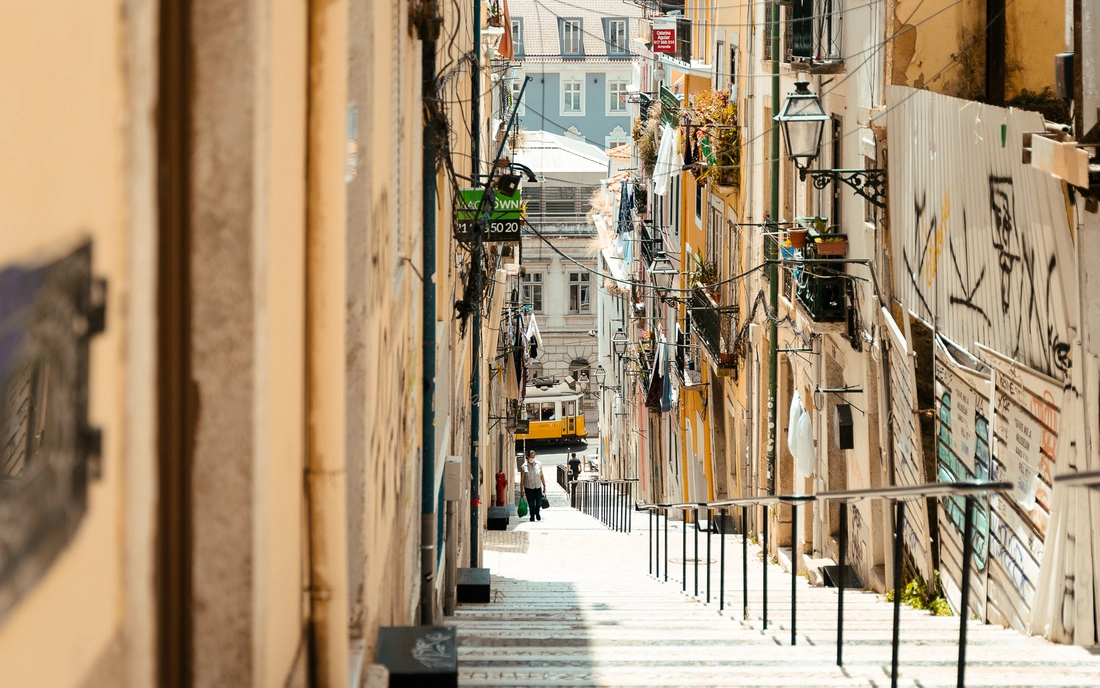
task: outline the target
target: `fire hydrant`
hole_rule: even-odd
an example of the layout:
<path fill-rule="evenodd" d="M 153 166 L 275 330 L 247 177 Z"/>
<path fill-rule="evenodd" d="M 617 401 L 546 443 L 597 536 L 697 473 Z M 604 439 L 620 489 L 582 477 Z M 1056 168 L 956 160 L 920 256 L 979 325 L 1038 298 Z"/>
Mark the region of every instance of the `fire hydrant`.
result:
<path fill-rule="evenodd" d="M 496 481 L 496 497 L 495 506 L 504 506 L 505 501 L 505 491 L 508 481 L 504 472 L 498 472 L 495 477 Z"/>

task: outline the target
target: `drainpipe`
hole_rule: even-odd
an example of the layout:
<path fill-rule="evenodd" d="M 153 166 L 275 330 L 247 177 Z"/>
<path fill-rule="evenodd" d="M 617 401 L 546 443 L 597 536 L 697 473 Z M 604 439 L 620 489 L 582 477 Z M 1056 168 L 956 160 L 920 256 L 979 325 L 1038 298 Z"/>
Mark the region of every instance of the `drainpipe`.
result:
<path fill-rule="evenodd" d="M 778 311 L 778 273 L 777 258 L 778 236 L 771 242 L 765 242 L 769 286 L 769 353 L 767 410 L 768 440 L 766 456 L 767 466 L 767 495 L 775 495 L 777 375 L 778 349 L 778 330 L 776 322 Z M 771 184 L 770 211 L 771 225 L 768 230 L 774 232 L 778 229 L 779 203 L 779 166 L 780 136 L 779 127 L 773 118 L 771 124 Z M 771 9 L 772 77 L 771 92 L 773 117 L 780 108 L 779 45 L 779 28 L 780 10 L 776 2 Z"/>
<path fill-rule="evenodd" d="M 986 102 L 991 105 L 1004 106 L 1006 85 L 1006 19 L 1005 15 L 1006 5 L 1006 0 L 986 0 L 986 21 L 988 25 L 986 36 L 986 67 L 985 80 Z"/>
<path fill-rule="evenodd" d="M 433 625 L 435 621 L 434 586 L 436 564 L 435 453 L 435 417 L 434 408 L 436 365 L 436 222 L 436 132 L 426 129 L 423 139 L 422 176 L 422 200 L 423 226 L 422 259 L 423 282 L 422 295 L 422 369 L 423 373 L 421 438 L 422 468 L 422 479 L 420 621 L 422 625 Z M 429 15 L 418 28 L 422 44 L 422 98 L 427 99 L 435 93 L 436 39 L 439 25 L 435 4 L 431 2 Z"/>
<path fill-rule="evenodd" d="M 480 468 L 479 443 L 480 437 L 481 339 L 481 309 L 479 305 L 474 314 L 472 345 L 471 429 L 470 444 L 471 477 L 470 484 L 470 567 L 477 568 L 479 559 L 479 523 L 480 509 L 479 502 Z M 474 62 L 471 74 L 471 177 L 475 188 L 480 186 L 480 114 L 481 0 L 474 0 L 472 21 L 473 25 Z M 505 31 L 510 31 L 510 27 L 505 27 Z"/>

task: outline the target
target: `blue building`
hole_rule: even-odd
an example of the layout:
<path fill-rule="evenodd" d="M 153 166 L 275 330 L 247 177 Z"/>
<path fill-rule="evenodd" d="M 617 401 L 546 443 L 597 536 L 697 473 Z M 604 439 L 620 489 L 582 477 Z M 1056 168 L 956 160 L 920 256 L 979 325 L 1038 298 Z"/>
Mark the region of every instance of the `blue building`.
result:
<path fill-rule="evenodd" d="M 631 121 L 628 106 L 618 95 L 627 89 L 633 78 L 631 39 L 638 34 L 638 21 L 642 15 L 641 7 L 618 0 L 510 0 L 511 27 L 515 49 L 515 61 L 506 76 L 514 97 L 518 93 L 524 77 L 531 77 L 518 112 L 520 129 L 551 132 L 593 144 L 605 150 L 629 142 Z"/>

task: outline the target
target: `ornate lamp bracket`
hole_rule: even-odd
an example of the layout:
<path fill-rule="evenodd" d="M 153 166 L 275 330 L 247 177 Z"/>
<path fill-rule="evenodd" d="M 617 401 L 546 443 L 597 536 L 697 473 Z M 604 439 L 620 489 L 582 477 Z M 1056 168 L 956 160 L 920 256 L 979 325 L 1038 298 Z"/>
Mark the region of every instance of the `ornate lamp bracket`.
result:
<path fill-rule="evenodd" d="M 859 195 L 877 207 L 886 209 L 886 200 L 887 174 L 885 169 L 835 169 L 831 170 L 808 170 L 805 174 L 813 179 L 813 184 L 816 189 L 823 189 L 834 181 L 839 181 L 848 185 Z"/>

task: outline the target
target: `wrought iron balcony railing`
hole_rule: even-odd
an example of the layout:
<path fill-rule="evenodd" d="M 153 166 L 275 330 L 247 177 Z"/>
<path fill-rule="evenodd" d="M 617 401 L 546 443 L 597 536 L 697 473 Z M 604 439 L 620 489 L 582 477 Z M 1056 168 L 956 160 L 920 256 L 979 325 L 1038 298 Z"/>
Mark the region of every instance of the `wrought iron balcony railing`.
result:
<path fill-rule="evenodd" d="M 737 326 L 738 308 L 734 306 L 723 307 L 715 304 L 711 297 L 705 289 L 697 288 L 692 292 L 690 305 L 692 329 L 719 368 L 732 366 L 733 335 Z"/>
<path fill-rule="evenodd" d="M 654 263 L 659 256 L 663 255 L 663 238 L 660 232 L 654 227 L 652 223 L 642 222 L 640 231 L 641 253 L 647 269 L 651 269 Z"/>
<path fill-rule="evenodd" d="M 844 264 L 839 264 L 826 266 L 818 265 L 803 265 L 795 267 L 792 272 L 796 286 L 795 294 L 798 301 L 815 322 L 842 322 L 846 320 L 848 311 L 846 282 Z M 804 250 L 805 257 L 812 259 L 820 257 L 813 243 L 809 243 Z"/>
<path fill-rule="evenodd" d="M 841 37 L 842 15 L 840 11 L 840 0 L 793 0 L 788 7 L 785 25 L 785 47 L 784 56 L 786 62 L 804 64 L 810 67 L 810 72 L 833 71 L 844 64 L 841 49 Z"/>

